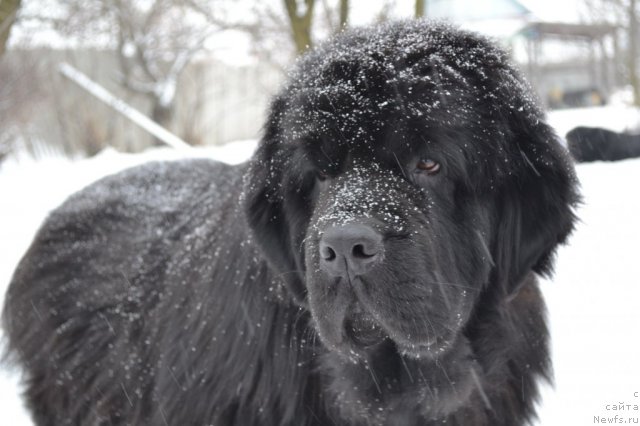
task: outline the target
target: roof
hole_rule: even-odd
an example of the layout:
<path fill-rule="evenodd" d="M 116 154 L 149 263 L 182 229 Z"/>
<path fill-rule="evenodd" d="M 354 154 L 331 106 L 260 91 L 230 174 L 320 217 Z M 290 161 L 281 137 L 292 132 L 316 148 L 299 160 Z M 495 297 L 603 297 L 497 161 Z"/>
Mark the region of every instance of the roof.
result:
<path fill-rule="evenodd" d="M 481 1 L 473 0 L 429 0 L 427 8 L 427 13 L 430 18 L 445 19 L 456 21 L 469 21 L 493 19 L 501 19 L 523 17 L 530 15 L 531 11 L 516 0 L 485 0 Z"/>
<path fill-rule="evenodd" d="M 567 38 L 597 39 L 616 33 L 617 27 L 611 24 L 605 23 L 584 24 L 572 23 L 550 22 L 530 22 L 524 26 L 520 33 L 527 38 L 534 39 L 543 38 L 558 38 L 565 39 Z"/>

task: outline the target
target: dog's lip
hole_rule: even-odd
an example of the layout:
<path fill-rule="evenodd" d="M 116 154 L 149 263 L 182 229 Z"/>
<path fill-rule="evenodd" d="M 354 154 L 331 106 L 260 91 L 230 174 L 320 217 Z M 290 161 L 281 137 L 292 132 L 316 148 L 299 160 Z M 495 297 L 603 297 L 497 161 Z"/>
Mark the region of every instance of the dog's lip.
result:
<path fill-rule="evenodd" d="M 413 358 L 434 358 L 446 353 L 448 349 L 451 345 L 451 341 L 445 338 L 440 337 L 436 337 L 423 342 L 416 343 L 399 341 L 394 339 L 394 342 L 400 354 Z"/>
<path fill-rule="evenodd" d="M 358 310 L 356 312 L 352 312 L 346 320 L 344 325 L 346 335 L 357 347 L 367 348 L 378 345 L 380 343 L 388 339 L 388 335 L 373 317 L 364 311 Z"/>

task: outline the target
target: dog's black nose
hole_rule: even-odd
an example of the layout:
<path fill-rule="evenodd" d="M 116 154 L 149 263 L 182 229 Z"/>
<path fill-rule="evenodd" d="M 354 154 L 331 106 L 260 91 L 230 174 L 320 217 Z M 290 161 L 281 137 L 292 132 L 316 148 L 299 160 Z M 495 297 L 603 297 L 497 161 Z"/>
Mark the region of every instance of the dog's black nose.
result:
<path fill-rule="evenodd" d="M 335 277 L 351 278 L 362 275 L 369 271 L 382 257 L 384 249 L 382 235 L 368 225 L 353 223 L 330 228 L 324 232 L 320 240 L 320 265 L 322 270 Z"/>

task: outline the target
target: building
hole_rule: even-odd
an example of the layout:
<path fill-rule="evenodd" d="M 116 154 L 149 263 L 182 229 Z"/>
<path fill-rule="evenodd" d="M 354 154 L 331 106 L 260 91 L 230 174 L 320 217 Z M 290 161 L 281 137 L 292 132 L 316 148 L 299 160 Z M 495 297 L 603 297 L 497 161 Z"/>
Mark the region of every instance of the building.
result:
<path fill-rule="evenodd" d="M 554 18 L 548 13 L 537 13 L 534 2 L 529 8 L 517 0 L 491 0 L 480 2 L 469 0 L 430 0 L 428 15 L 435 18 L 451 20 L 468 29 L 499 39 L 512 54 L 514 59 L 533 86 L 544 104 L 552 108 L 595 105 L 605 102 L 612 90 L 620 85 L 621 79 L 615 68 L 618 56 L 617 28 L 610 24 L 579 23 L 577 15 L 563 19 L 559 15 Z"/>

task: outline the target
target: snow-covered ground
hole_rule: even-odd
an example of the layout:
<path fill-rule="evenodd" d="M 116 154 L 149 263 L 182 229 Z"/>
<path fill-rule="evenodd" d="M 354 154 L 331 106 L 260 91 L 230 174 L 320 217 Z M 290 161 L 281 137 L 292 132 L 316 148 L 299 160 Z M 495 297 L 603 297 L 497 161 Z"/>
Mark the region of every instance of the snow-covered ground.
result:
<path fill-rule="evenodd" d="M 569 244 L 560 250 L 554 279 L 542 284 L 547 299 L 553 342 L 553 358 L 556 386 L 544 388 L 539 425 L 595 425 L 595 416 L 613 419 L 617 413 L 630 423 L 640 423 L 640 411 L 626 410 L 640 403 L 640 273 L 633 268 L 640 265 L 640 159 L 608 164 L 600 163 L 577 165 L 577 171 L 582 184 L 584 204 L 579 213 L 581 221 Z M 26 158 L 10 159 L 0 166 L 0 303 L 13 270 L 47 212 L 56 206 L 69 194 L 102 176 L 145 161 L 194 155 L 214 157 L 229 162 L 238 162 L 248 157 L 253 147 L 252 142 L 241 142 L 224 147 L 181 152 L 160 148 L 136 156 L 107 151 L 91 159 L 75 161 L 58 158 L 35 161 Z M 636 128 L 640 115 L 638 111 L 622 107 L 608 107 L 561 111 L 550 114 L 550 121 L 562 135 L 575 125 L 598 125 L 618 130 Z M 19 397 L 18 377 L 14 371 L 0 370 L 0 425 L 25 426 L 32 425 Z M 612 410 L 611 404 L 624 405 L 625 411 Z"/>

